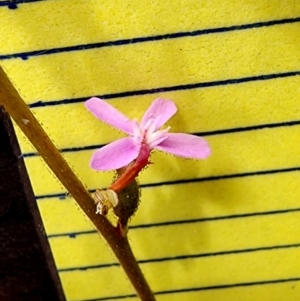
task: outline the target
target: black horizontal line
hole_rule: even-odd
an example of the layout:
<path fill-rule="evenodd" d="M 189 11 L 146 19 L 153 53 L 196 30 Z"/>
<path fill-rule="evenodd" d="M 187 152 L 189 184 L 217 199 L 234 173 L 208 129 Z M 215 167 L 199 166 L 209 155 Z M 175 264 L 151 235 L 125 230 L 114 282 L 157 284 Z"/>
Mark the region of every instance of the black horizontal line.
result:
<path fill-rule="evenodd" d="M 102 147 L 106 144 L 99 144 L 97 145 L 90 145 L 82 147 L 75 147 L 63 148 L 58 151 L 65 153 L 72 152 L 74 152 L 85 151 L 97 149 Z M 29 153 L 25 153 L 24 152 L 23 157 L 26 157 L 25 158 L 38 156 L 40 155 L 36 152 L 30 152 Z"/>
<path fill-rule="evenodd" d="M 290 208 L 292 209 L 275 210 L 271 211 L 259 212 L 255 212 L 239 214 L 230 215 L 222 216 L 209 217 L 196 219 L 185 220 L 173 221 L 169 221 L 157 223 L 149 224 L 143 224 L 132 226 L 130 226 L 130 229 L 134 229 L 149 228 L 154 227 L 167 226 L 194 223 L 203 222 L 207 222 L 221 220 L 233 219 L 260 216 L 270 215 L 281 214 L 296 212 L 300 212 L 300 208 Z"/>
<path fill-rule="evenodd" d="M 273 250 L 293 248 L 299 248 L 300 244 L 291 244 L 289 245 L 281 245 L 265 247 L 261 247 L 244 249 L 232 250 L 215 252 L 195 254 L 189 255 L 182 255 L 171 257 L 155 258 L 142 260 L 138 260 L 138 264 L 156 263 L 160 262 L 173 261 L 192 259 L 198 258 L 230 255 L 248 253 L 263 251 L 268 251 Z M 119 263 L 111 263 L 95 265 L 75 267 L 57 269 L 61 273 L 64 272 L 81 271 L 85 271 L 91 269 L 98 269 L 119 266 Z"/>
<path fill-rule="evenodd" d="M 221 33 L 233 31 L 239 31 L 243 30 L 287 24 L 298 23 L 300 20 L 300 16 L 295 18 L 289 18 L 278 20 L 274 20 L 262 22 L 258 22 L 247 24 L 240 25 L 236 25 L 225 27 L 214 28 L 180 32 L 165 34 L 149 36 L 145 37 L 139 37 L 127 39 L 122 39 L 111 41 L 102 42 L 86 44 L 72 46 L 60 47 L 49 49 L 44 49 L 10 54 L 0 55 L 0 60 L 5 60 L 9 59 L 20 58 L 25 60 L 32 56 L 37 56 L 55 54 L 65 52 L 69 52 L 87 50 L 91 49 L 107 47 L 118 46 L 141 43 L 158 41 L 171 39 L 175 39 L 187 37 L 193 37 L 210 34 Z"/>
<path fill-rule="evenodd" d="M 46 1 L 44 0 L 10 0 L 6 1 L 0 1 L 0 6 L 6 6 L 12 3 L 17 4 L 29 3 L 33 2 Z"/>
<path fill-rule="evenodd" d="M 51 194 L 41 195 L 37 195 L 34 197 L 38 200 L 48 198 L 57 198 L 61 200 L 63 200 L 67 198 L 67 194 L 66 192 L 64 193 L 57 193 Z M 90 191 L 91 193 L 94 191 Z"/>
<path fill-rule="evenodd" d="M 190 84 L 175 85 L 173 86 L 161 87 L 146 89 L 116 93 L 112 93 L 100 95 L 96 96 L 104 99 L 108 99 L 121 98 L 133 96 L 162 93 L 172 91 L 176 91 L 196 89 L 226 85 L 239 84 L 256 81 L 262 81 L 296 76 L 300 76 L 300 71 L 290 71 L 292 72 L 287 72 L 261 75 L 230 79 L 215 81 L 202 82 L 198 83 Z M 28 105 L 32 108 L 70 104 L 80 103 L 85 101 L 92 96 L 85 97 L 59 100 L 47 101 L 37 101 Z"/>
<path fill-rule="evenodd" d="M 130 226 L 130 230 L 157 227 L 162 227 L 169 226 L 186 224 L 195 223 L 206 222 L 222 220 L 242 218 L 261 216 L 290 213 L 295 212 L 300 212 L 300 208 L 289 208 L 291 209 L 273 210 L 274 211 L 256 212 L 246 213 L 230 215 L 201 218 L 196 219 L 180 220 L 176 220 L 156 223 L 146 224 L 142 224 Z M 48 235 L 48 239 L 63 237 L 67 236 L 71 238 L 75 238 L 79 235 L 84 235 L 95 234 L 98 232 L 95 230 L 86 230 L 88 231 L 73 232 L 52 234 Z"/>
<path fill-rule="evenodd" d="M 10 9 L 16 9 L 18 4 L 30 3 L 35 2 L 44 1 L 46 0 L 12 0 L 8 1 L 0 1 L 0 7 L 2 6 L 6 6 Z"/>
<path fill-rule="evenodd" d="M 94 299 L 90 299 L 78 300 L 75 301 L 97 301 L 114 300 L 130 298 L 135 298 L 138 296 L 134 294 L 129 294 L 127 295 L 112 296 L 108 297 L 102 297 Z"/>
<path fill-rule="evenodd" d="M 202 178 L 184 179 L 172 181 L 168 181 L 156 183 L 141 184 L 140 187 L 144 188 L 149 187 L 153 187 L 165 185 L 169 185 L 184 184 L 189 183 L 202 182 L 220 180 L 226 179 L 239 178 L 251 176 L 256 176 L 273 174 L 280 173 L 292 172 L 296 171 L 300 171 L 300 167 L 292 167 L 294 168 L 276 169 L 272 170 L 268 170 L 249 172 L 233 174 L 214 176 L 204 177 Z"/>
<path fill-rule="evenodd" d="M 79 235 L 86 235 L 99 233 L 95 230 L 87 230 L 85 231 L 75 232 L 63 233 L 59 233 L 47 235 L 48 239 L 61 237 L 68 236 L 70 238 L 75 238 Z M 300 209 L 299 210 L 300 212 Z"/>
<path fill-rule="evenodd" d="M 265 280 L 253 282 L 247 282 L 239 283 L 227 284 L 210 286 L 193 288 L 181 289 L 171 290 L 165 291 L 155 292 L 155 295 L 169 294 L 174 293 L 179 293 L 196 291 L 209 290 L 220 289 L 224 289 L 238 287 L 261 285 L 273 284 L 289 282 L 300 281 L 300 277 L 294 277 L 296 278 L 279 279 L 269 280 Z"/>
<path fill-rule="evenodd" d="M 209 290 L 224 289 L 228 289 L 238 287 L 245 287 L 261 285 L 280 284 L 280 283 L 293 282 L 300 281 L 300 277 L 295 277 L 293 278 L 276 279 L 270 280 L 264 280 L 252 282 L 247 282 L 228 284 L 215 285 L 209 286 L 199 287 L 185 288 L 173 290 L 168 290 L 160 291 L 153 293 L 156 295 L 162 295 L 178 293 L 187 293 L 192 292 Z M 129 298 L 133 298 L 137 296 L 134 294 L 127 294 L 129 295 L 110 296 L 106 297 L 102 297 L 94 299 L 85 299 L 80 301 L 96 301 L 115 300 Z"/>
<path fill-rule="evenodd" d="M 273 174 L 300 171 L 300 167 L 291 167 L 293 168 L 276 169 L 270 170 L 266 170 L 250 172 L 241 173 L 224 175 L 212 176 L 199 178 L 185 179 L 176 180 L 172 181 L 168 181 L 155 183 L 141 184 L 140 187 L 142 188 L 155 187 L 165 185 L 171 185 L 182 184 L 202 182 L 219 180 L 236 178 L 240 178 L 252 176 L 268 175 Z M 36 195 L 36 199 L 54 198 L 58 198 L 63 199 L 66 197 L 66 193 L 59 193 L 55 194 Z"/>
<path fill-rule="evenodd" d="M 210 136 L 228 134 L 234 133 L 245 132 L 249 131 L 266 129 L 282 127 L 291 126 L 295 126 L 300 125 L 300 120 L 295 120 L 297 121 L 288 121 L 277 123 L 273 123 L 263 124 L 251 126 L 240 127 L 210 131 L 195 133 L 190 133 L 197 136 L 203 136 L 201 137 Z M 100 144 L 96 145 L 91 145 L 80 147 L 74 147 L 64 148 L 60 149 L 60 152 L 66 153 L 70 152 L 74 152 L 85 151 L 94 150 L 102 147 L 106 144 Z M 23 154 L 23 157 L 32 157 L 39 156 L 39 154 L 35 152 L 29 152 L 31 153 L 27 153 Z"/>

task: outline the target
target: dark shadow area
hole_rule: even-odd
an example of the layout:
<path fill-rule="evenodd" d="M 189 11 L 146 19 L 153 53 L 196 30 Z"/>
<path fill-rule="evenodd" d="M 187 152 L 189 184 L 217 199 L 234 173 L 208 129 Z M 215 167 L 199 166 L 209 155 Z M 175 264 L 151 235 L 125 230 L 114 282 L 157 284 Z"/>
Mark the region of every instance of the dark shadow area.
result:
<path fill-rule="evenodd" d="M 0 300 L 11 301 L 64 301 L 65 299 L 49 245 L 47 240 L 42 222 L 20 150 L 11 121 L 8 115 L 0 105 Z"/>

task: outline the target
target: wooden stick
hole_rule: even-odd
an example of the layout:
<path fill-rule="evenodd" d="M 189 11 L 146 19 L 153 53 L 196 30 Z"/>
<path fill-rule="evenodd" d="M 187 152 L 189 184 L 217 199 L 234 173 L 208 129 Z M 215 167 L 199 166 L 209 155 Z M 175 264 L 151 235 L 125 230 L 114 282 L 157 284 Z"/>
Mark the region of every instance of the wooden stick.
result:
<path fill-rule="evenodd" d="M 149 287 L 136 261 L 129 244 L 127 237 L 122 237 L 116 229 L 104 216 L 95 214 L 95 207 L 93 199 L 85 187 L 74 173 L 41 126 L 36 119 L 11 82 L 0 66 L 0 102 L 24 133 L 44 160 L 84 212 L 103 236 L 109 244 L 136 290 L 141 300 L 146 301 L 155 301 L 154 296 Z"/>

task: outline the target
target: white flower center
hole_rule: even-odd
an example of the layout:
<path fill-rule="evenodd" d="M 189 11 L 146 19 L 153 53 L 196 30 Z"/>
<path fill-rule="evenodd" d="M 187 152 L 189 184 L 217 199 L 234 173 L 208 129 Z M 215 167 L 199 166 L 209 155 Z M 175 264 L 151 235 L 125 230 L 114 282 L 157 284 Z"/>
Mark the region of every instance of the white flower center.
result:
<path fill-rule="evenodd" d="M 146 123 L 144 127 L 143 126 L 142 128 L 135 118 L 133 125 L 133 129 L 134 137 L 135 137 L 141 142 L 142 142 L 146 143 L 149 147 L 151 149 L 158 145 L 167 138 L 167 134 L 170 129 L 170 127 L 165 128 L 167 129 L 161 130 L 157 130 L 157 123 L 155 118 L 150 118 Z"/>

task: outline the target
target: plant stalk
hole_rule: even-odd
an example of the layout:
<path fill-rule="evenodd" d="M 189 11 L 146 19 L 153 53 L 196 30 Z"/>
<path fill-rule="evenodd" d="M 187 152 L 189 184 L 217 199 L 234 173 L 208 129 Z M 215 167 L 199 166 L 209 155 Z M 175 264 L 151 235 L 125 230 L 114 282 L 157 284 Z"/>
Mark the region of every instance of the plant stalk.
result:
<path fill-rule="evenodd" d="M 37 151 L 64 186 L 105 239 L 118 259 L 120 263 L 135 289 L 138 295 L 142 301 L 155 301 L 155 298 L 140 268 L 137 263 L 130 246 L 127 237 L 122 237 L 117 229 L 102 215 L 95 214 L 95 209 L 94 200 L 85 187 L 72 170 L 34 116 L 13 85 L 3 70 L 0 65 L 0 103 L 10 115 L 21 129 L 36 149 Z"/>

